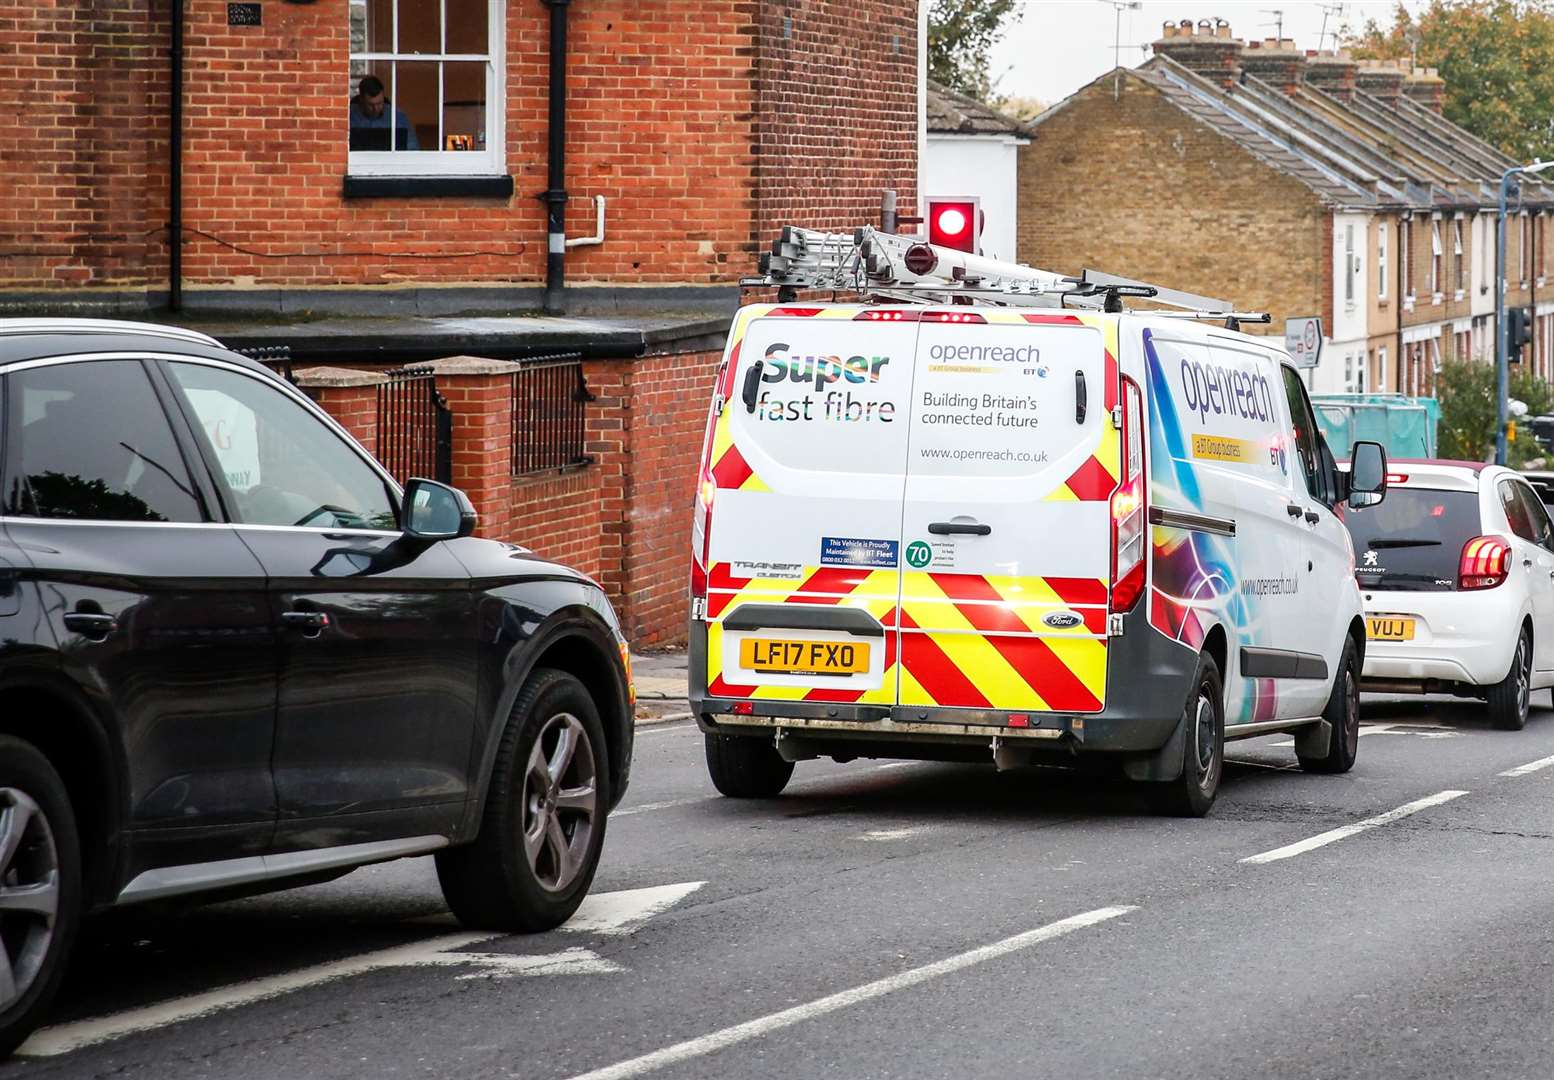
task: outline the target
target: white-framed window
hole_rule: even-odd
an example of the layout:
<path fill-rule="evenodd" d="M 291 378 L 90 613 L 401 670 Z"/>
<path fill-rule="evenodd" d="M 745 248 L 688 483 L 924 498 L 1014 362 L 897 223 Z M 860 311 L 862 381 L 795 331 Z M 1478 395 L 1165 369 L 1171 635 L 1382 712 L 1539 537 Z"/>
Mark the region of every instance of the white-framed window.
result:
<path fill-rule="evenodd" d="M 1412 218 L 1405 218 L 1400 221 L 1399 232 L 1399 257 L 1403 272 L 1403 298 L 1405 310 L 1411 310 L 1415 296 L 1414 270 L 1411 257 Z"/>
<path fill-rule="evenodd" d="M 1443 284 L 1442 266 L 1443 252 L 1439 220 L 1431 220 L 1431 255 L 1429 284 L 1432 297 L 1436 302 L 1440 302 Z"/>
<path fill-rule="evenodd" d="M 402 176 L 495 175 L 505 171 L 503 120 L 505 98 L 503 53 L 504 0 L 350 0 L 349 166 L 351 174 Z"/>
<path fill-rule="evenodd" d="M 1355 226 L 1351 223 L 1346 225 L 1345 230 L 1344 253 L 1344 298 L 1347 304 L 1353 305 L 1355 298 L 1355 275 L 1357 268 L 1355 248 Z"/>
<path fill-rule="evenodd" d="M 1379 346 L 1376 351 L 1378 379 L 1377 386 L 1380 391 L 1386 391 L 1388 378 L 1388 352 L 1386 346 Z"/>
<path fill-rule="evenodd" d="M 1529 247 L 1528 236 L 1530 229 L 1530 218 L 1524 213 L 1520 216 L 1518 246 L 1518 280 L 1523 289 L 1528 285 Z"/>
<path fill-rule="evenodd" d="M 1377 296 L 1381 301 L 1388 298 L 1388 226 L 1386 220 L 1378 222 L 1377 243 Z"/>
<path fill-rule="evenodd" d="M 1459 300 L 1464 297 L 1466 289 L 1466 264 L 1464 258 L 1464 251 L 1462 219 L 1459 215 L 1453 221 L 1454 269 L 1455 289 L 1455 298 Z"/>

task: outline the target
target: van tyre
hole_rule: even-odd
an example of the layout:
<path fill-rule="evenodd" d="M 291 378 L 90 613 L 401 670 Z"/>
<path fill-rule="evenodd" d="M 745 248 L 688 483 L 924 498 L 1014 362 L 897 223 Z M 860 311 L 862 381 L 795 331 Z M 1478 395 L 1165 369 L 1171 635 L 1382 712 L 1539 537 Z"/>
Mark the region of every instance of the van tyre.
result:
<path fill-rule="evenodd" d="M 1524 627 L 1520 634 L 1510 668 L 1504 679 L 1487 688 L 1486 699 L 1491 722 L 1495 728 L 1503 730 L 1522 730 L 1526 725 L 1529 708 L 1532 647 L 1529 635 Z"/>
<path fill-rule="evenodd" d="M 557 670 L 539 669 L 532 675 L 514 703 L 498 749 L 479 832 L 473 843 L 438 853 L 436 863 L 443 894 L 456 917 L 469 928 L 513 932 L 537 932 L 552 929 L 570 918 L 587 894 L 600 860 L 610 799 L 608 759 L 602 725 L 593 698 L 574 676 Z"/>
<path fill-rule="evenodd" d="M 705 756 L 710 777 L 716 789 L 724 796 L 735 798 L 771 798 L 780 794 L 792 776 L 794 763 L 783 759 L 771 741 L 758 737 L 709 734 L 705 735 Z"/>
<path fill-rule="evenodd" d="M 1302 769 L 1309 772 L 1335 774 L 1345 773 L 1353 767 L 1357 754 L 1359 731 L 1359 666 L 1358 652 L 1353 638 L 1347 637 L 1331 694 L 1323 713 L 1330 729 L 1326 747 L 1319 755 L 1302 754 L 1297 748 L 1297 757 Z"/>
<path fill-rule="evenodd" d="M 1224 760 L 1224 712 L 1221 674 L 1213 657 L 1205 653 L 1200 655 L 1194 681 L 1182 717 L 1184 740 L 1183 765 L 1180 776 L 1175 780 L 1151 784 L 1150 793 L 1151 802 L 1157 813 L 1185 817 L 1205 817 L 1214 804 L 1222 777 Z"/>
<path fill-rule="evenodd" d="M 58 772 L 33 745 L 10 736 L 0 736 L 0 1060 L 9 1055 L 41 1022 L 63 976 L 79 923 L 83 905 L 78 834 L 68 794 Z"/>

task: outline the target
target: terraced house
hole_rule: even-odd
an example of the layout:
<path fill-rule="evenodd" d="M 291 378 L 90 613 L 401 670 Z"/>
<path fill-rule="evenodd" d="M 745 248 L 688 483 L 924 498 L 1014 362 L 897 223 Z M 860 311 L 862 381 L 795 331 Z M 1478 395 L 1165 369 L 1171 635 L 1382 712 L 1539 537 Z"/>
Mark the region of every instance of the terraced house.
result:
<path fill-rule="evenodd" d="M 1493 289 L 1499 177 L 1516 162 L 1441 116 L 1444 83 L 1433 70 L 1298 49 L 1289 39 L 1244 43 L 1223 22 L 1167 24 L 1147 64 L 1103 76 L 1037 118 L 1033 143 L 1021 151 L 1020 254 L 1023 261 L 1072 272 L 1088 266 L 1234 300 L 1240 307 L 1272 312 L 1271 333 L 1282 333 L 1286 318 L 1320 314 L 1329 340 L 1311 382 L 1315 390 L 1430 393 L 1441 364 L 1452 357 L 1485 361 L 1494 357 Z M 1508 225 L 1507 304 L 1536 315 L 1527 361 L 1546 377 L 1554 368 L 1554 291 L 1545 297 L 1548 270 L 1546 236 L 1554 189 L 1529 181 Z"/>

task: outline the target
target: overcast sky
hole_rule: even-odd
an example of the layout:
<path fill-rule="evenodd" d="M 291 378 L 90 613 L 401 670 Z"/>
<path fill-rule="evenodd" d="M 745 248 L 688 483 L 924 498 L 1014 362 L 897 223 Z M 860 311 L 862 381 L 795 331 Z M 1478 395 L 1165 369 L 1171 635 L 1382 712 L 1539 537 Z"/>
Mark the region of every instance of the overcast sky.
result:
<path fill-rule="evenodd" d="M 992 54 L 992 68 L 999 93 L 1035 98 L 1050 106 L 1113 67 L 1113 48 L 1117 15 L 1111 0 L 1019 0 L 1023 15 Z M 1151 55 L 1144 47 L 1160 36 L 1164 21 L 1228 19 L 1233 35 L 1247 41 L 1276 36 L 1274 8 L 1283 10 L 1283 33 L 1303 48 L 1317 48 L 1327 8 L 1327 36 L 1320 47 L 1333 47 L 1333 31 L 1346 23 L 1359 30 L 1369 18 L 1388 25 L 1395 0 L 1352 0 L 1346 3 L 1322 3 L 1315 0 L 1223 0 L 1215 4 L 1196 0 L 1141 0 L 1136 9 L 1121 12 L 1121 64 L 1134 67 Z M 1416 11 L 1425 6 L 1424 0 L 1407 0 L 1407 7 Z"/>

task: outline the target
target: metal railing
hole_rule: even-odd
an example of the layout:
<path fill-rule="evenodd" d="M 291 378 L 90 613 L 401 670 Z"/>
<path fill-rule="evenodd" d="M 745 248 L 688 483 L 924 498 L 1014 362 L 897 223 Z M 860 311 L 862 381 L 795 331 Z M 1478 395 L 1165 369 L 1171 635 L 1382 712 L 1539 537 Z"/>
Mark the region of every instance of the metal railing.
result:
<path fill-rule="evenodd" d="M 385 373 L 387 380 L 378 386 L 377 458 L 395 479 L 402 483 L 415 476 L 452 483 L 452 411 L 437 388 L 434 373 L 412 369 L 400 369 Z"/>
<path fill-rule="evenodd" d="M 586 405 L 595 398 L 588 390 L 584 378 L 581 354 L 573 353 L 538 357 L 522 362 L 521 368 L 512 375 L 512 412 L 511 473 L 517 476 L 581 467 L 591 463 L 592 459 L 585 453 L 586 435 Z"/>

